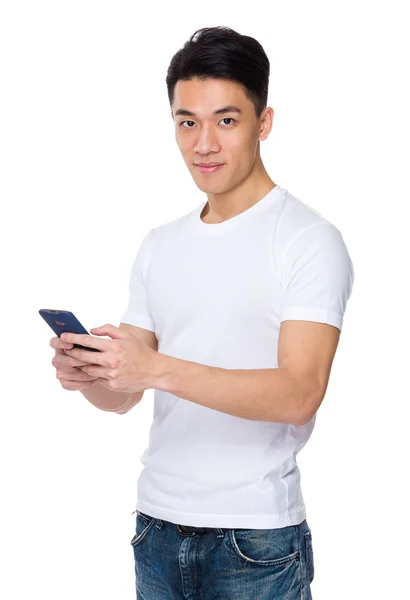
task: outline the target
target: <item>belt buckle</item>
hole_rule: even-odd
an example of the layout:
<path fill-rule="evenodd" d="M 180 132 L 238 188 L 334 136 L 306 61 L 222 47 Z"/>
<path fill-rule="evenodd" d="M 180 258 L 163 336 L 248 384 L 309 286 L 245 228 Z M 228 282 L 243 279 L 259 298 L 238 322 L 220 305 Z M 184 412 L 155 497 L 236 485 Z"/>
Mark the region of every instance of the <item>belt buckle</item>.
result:
<path fill-rule="evenodd" d="M 195 535 L 195 532 L 188 532 L 181 530 L 180 526 L 181 525 L 177 524 L 177 528 L 180 533 L 185 536 L 191 537 Z"/>

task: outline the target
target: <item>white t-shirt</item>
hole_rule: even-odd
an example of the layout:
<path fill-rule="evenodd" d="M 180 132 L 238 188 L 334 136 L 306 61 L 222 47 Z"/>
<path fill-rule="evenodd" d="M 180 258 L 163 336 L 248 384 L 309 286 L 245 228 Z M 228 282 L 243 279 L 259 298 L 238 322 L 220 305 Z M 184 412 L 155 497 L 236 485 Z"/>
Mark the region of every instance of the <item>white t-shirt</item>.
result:
<path fill-rule="evenodd" d="M 150 230 L 139 247 L 131 272 L 129 306 L 120 321 L 156 332 L 159 353 L 202 364 L 228 369 L 255 369 L 278 368 L 277 351 L 280 323 L 285 320 L 306 320 L 326 323 L 341 329 L 347 301 L 351 294 L 354 277 L 353 265 L 340 231 L 316 211 L 276 185 L 267 195 L 247 210 L 221 223 L 207 225 L 199 218 L 207 200 L 194 210 L 180 218 Z M 144 466 L 138 481 L 138 511 L 178 524 L 205 527 L 268 529 L 300 524 L 306 517 L 296 457 L 308 440 L 314 427 L 315 416 L 304 426 L 239 418 L 197 404 L 164 391 L 155 390 L 153 419 L 147 448 L 140 459 Z"/>

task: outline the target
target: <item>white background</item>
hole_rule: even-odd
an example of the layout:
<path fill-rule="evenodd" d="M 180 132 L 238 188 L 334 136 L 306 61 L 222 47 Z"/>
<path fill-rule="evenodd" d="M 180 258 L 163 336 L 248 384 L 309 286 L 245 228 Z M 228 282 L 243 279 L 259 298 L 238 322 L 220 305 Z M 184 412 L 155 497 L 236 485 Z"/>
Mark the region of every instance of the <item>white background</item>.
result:
<path fill-rule="evenodd" d="M 327 392 L 310 441 L 299 456 L 303 490 L 313 541 L 315 561 L 314 600 L 405 598 L 409 592 L 407 567 L 409 535 L 408 506 L 409 328 L 409 156 L 408 31 L 403 2 L 253 2 L 247 5 L 217 2 L 156 4 L 125 1 L 5 1 L 0 8 L 1 296 L 2 330 L 1 361 L 1 426 L 0 596 L 6 600 L 32 597 L 47 600 L 135 599 L 132 539 L 134 533 L 137 480 L 152 418 L 153 390 L 128 415 L 118 415 L 97 410 L 80 393 L 63 390 L 55 376 L 49 339 L 54 335 L 38 314 L 40 307 L 72 310 L 87 329 L 107 323 L 117 325 L 127 305 L 130 265 L 146 231 L 190 212 L 205 199 L 193 182 L 176 146 L 165 84 L 166 70 L 173 55 L 197 28 L 224 24 L 259 40 L 271 61 L 269 104 L 275 111 L 272 133 L 261 146 L 262 158 L 272 179 L 339 227 L 355 266 L 355 283 Z"/>

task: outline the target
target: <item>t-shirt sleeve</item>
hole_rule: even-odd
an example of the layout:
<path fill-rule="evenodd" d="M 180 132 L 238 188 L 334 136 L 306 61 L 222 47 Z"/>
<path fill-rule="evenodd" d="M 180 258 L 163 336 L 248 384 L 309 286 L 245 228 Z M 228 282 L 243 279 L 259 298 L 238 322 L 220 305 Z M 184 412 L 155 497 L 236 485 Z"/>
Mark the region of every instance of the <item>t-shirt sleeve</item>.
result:
<path fill-rule="evenodd" d="M 283 292 L 283 300 L 280 321 L 291 320 L 302 320 L 326 323 L 334 326 L 342 330 L 343 319 L 346 308 L 347 302 L 351 294 L 354 280 L 354 267 L 340 231 L 330 223 L 323 223 L 305 228 L 293 238 L 285 250 L 282 262 L 281 277 Z"/>
<path fill-rule="evenodd" d="M 137 252 L 133 262 L 129 282 L 129 297 L 128 306 L 120 321 L 129 324 L 155 332 L 155 324 L 149 310 L 146 284 L 144 278 L 149 257 L 149 253 L 152 241 L 152 230 L 150 230 L 143 239 Z"/>

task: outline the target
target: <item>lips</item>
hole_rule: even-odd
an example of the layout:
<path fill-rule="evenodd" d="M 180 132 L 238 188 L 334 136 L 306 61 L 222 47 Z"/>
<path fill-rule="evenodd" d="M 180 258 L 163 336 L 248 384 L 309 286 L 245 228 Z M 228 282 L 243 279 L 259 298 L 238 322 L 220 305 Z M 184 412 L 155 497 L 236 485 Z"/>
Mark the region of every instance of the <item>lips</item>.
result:
<path fill-rule="evenodd" d="M 225 163 L 200 163 L 195 165 L 197 166 L 197 167 L 201 173 L 213 173 L 221 169 L 224 164 Z"/>

